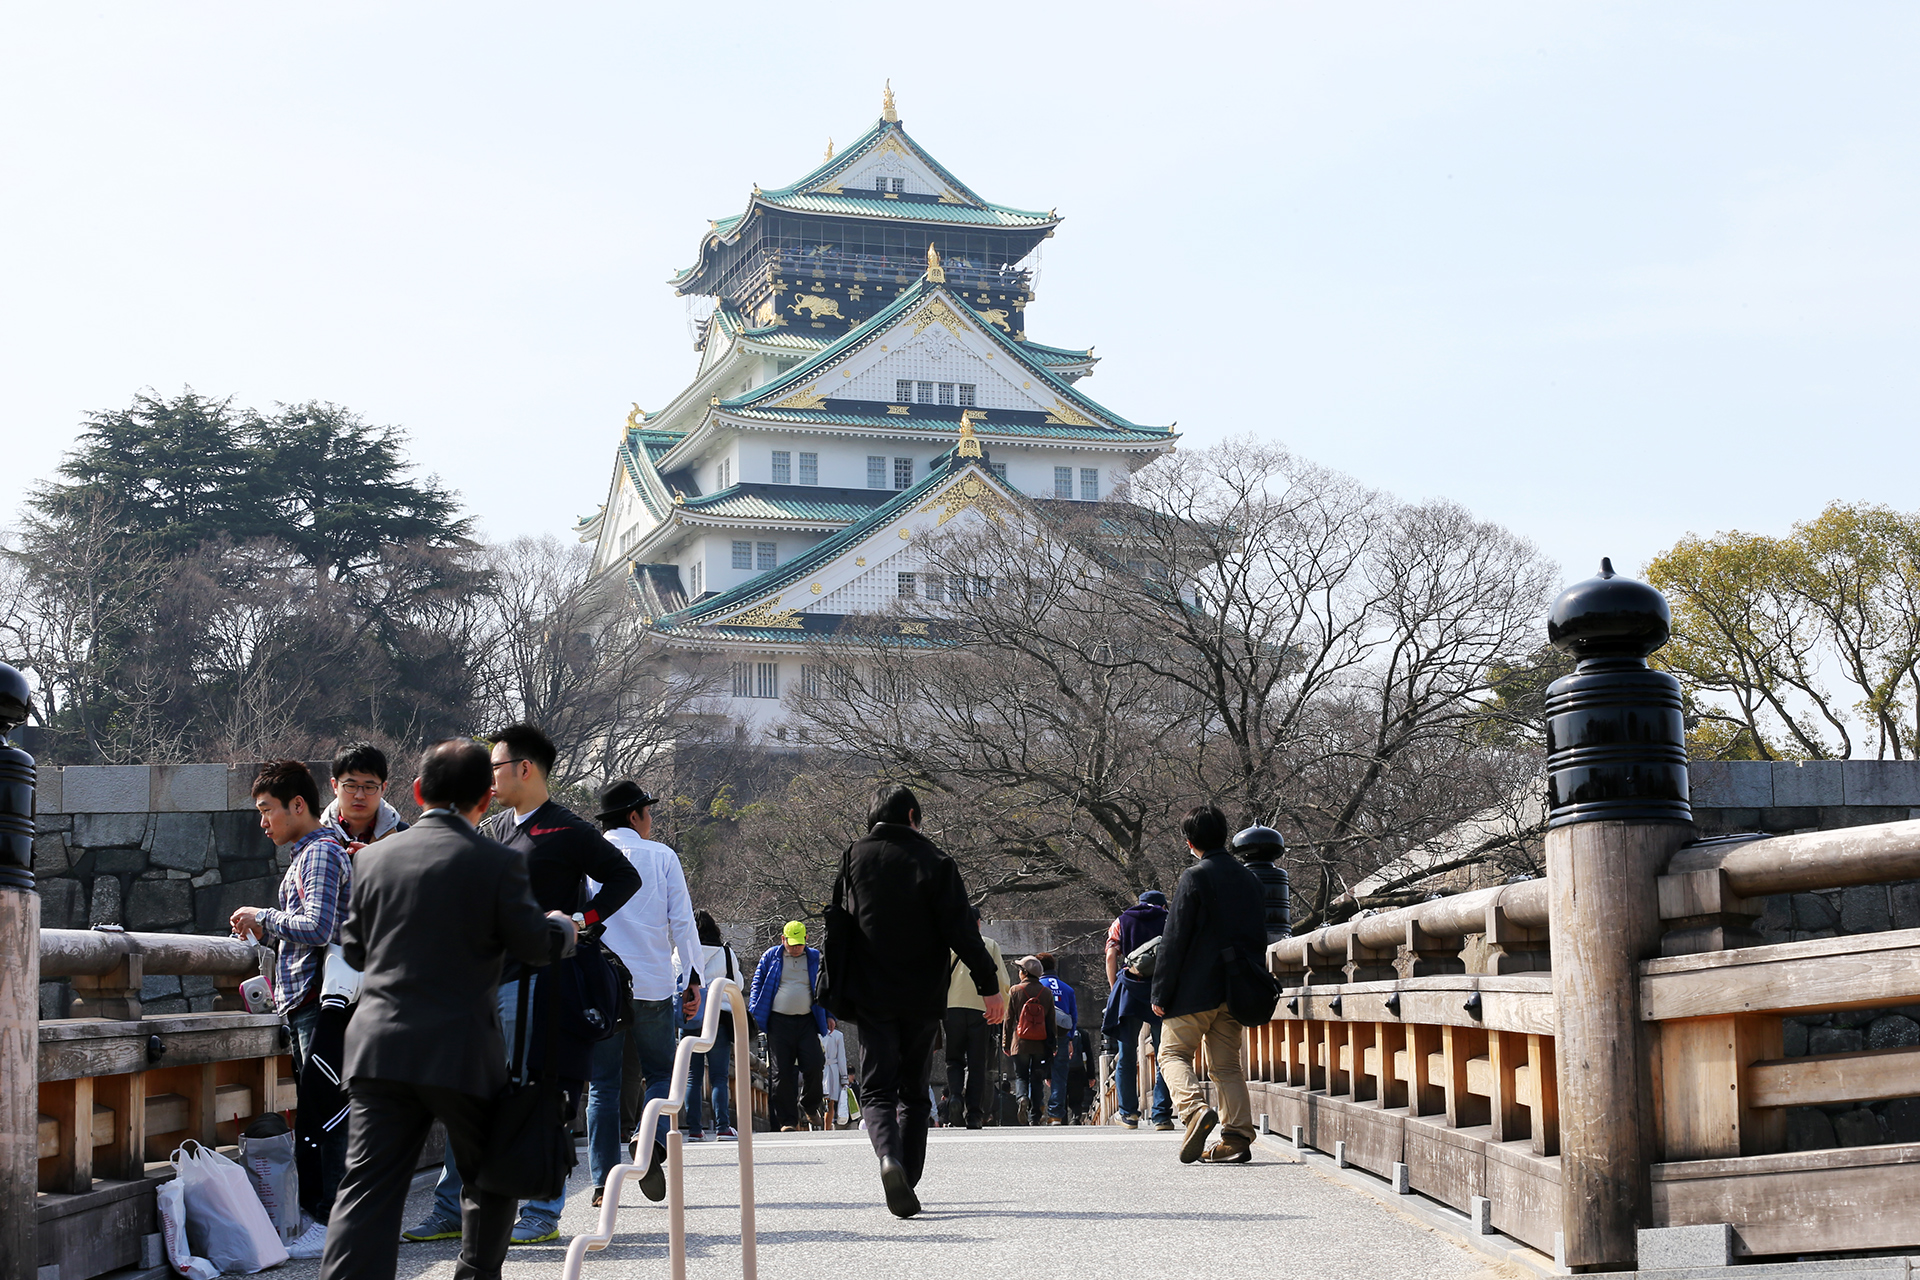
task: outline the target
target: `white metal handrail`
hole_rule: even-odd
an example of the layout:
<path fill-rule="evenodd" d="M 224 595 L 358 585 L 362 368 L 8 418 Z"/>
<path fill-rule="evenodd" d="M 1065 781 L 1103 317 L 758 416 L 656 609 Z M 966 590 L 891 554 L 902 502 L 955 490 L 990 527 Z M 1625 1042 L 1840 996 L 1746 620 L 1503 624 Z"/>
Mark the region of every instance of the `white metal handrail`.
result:
<path fill-rule="evenodd" d="M 653 1134 L 662 1113 L 668 1117 L 665 1170 L 668 1188 L 670 1274 L 673 1280 L 685 1280 L 686 1264 L 683 1135 L 677 1123 L 685 1101 L 692 1054 L 711 1050 L 717 1042 L 723 995 L 734 1020 L 735 1080 L 751 1089 L 750 1031 L 753 1025 L 739 981 L 724 976 L 708 987 L 700 1036 L 680 1040 L 675 1052 L 672 1082 L 667 1098 L 648 1100 L 631 1141 L 633 1162 L 616 1165 L 606 1176 L 599 1222 L 594 1233 L 577 1235 L 570 1241 L 563 1274 L 564 1280 L 578 1280 L 585 1253 L 605 1249 L 614 1237 L 622 1187 L 628 1178 L 643 1176 L 651 1166 L 655 1145 Z M 739 1161 L 743 1280 L 757 1280 L 752 1157 L 752 1119 L 750 1106 L 744 1108 L 736 1145 Z"/>

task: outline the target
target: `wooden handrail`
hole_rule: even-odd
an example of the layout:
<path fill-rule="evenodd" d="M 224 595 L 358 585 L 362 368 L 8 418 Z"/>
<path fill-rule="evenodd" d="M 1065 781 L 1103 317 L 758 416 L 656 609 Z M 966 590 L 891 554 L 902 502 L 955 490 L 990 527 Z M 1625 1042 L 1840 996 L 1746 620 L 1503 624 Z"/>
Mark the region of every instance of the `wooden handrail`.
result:
<path fill-rule="evenodd" d="M 145 974 L 219 976 L 247 975 L 259 971 L 257 948 L 238 939 L 186 934 L 75 930 L 42 930 L 40 936 L 41 977 L 46 978 L 103 976 L 116 970 L 130 954 L 140 955 Z"/>
<path fill-rule="evenodd" d="M 1710 843 L 1678 851 L 1668 866 L 1667 875 L 1719 869 L 1733 894 L 1750 897 L 1920 879 L 1920 821 L 1906 821 L 1782 836 L 1744 842 Z"/>

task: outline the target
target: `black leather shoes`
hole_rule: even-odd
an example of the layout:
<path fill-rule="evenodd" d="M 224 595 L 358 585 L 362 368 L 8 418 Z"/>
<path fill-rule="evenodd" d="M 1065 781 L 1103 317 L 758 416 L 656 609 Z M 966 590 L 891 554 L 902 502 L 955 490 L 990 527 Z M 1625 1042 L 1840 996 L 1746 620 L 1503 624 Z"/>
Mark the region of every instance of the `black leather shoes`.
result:
<path fill-rule="evenodd" d="M 639 1186 L 645 1196 L 651 1201 L 658 1202 L 663 1200 L 666 1194 L 665 1167 L 667 1156 L 666 1146 L 662 1143 L 656 1142 L 651 1163 L 646 1173 L 638 1179 Z"/>
<path fill-rule="evenodd" d="M 898 1218 L 909 1218 L 921 1211 L 921 1205 L 913 1188 L 906 1168 L 891 1157 L 883 1157 L 881 1161 L 881 1179 L 888 1209 Z"/>

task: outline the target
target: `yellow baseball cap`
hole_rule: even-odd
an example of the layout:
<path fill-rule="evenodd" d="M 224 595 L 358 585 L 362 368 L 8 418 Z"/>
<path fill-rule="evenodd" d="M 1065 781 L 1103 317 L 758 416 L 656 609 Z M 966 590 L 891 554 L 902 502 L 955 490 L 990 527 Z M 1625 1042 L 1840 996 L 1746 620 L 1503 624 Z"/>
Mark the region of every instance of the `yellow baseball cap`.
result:
<path fill-rule="evenodd" d="M 783 935 L 785 943 L 789 945 L 799 945 L 805 943 L 807 936 L 806 924 L 799 921 L 790 921 L 784 926 Z"/>

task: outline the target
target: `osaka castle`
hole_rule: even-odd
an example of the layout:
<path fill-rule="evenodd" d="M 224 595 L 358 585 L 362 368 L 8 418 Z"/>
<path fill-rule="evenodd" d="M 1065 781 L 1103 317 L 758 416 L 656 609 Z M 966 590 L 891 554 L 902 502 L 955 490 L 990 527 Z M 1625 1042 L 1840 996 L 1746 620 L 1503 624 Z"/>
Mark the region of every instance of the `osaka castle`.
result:
<path fill-rule="evenodd" d="M 1171 428 L 1130 422 L 1080 390 L 1096 366 L 1092 349 L 1045 345 L 1029 335 L 1035 299 L 1030 258 L 1061 222 L 1059 215 L 990 203 L 906 132 L 888 90 L 881 117 L 864 135 L 786 187 L 753 187 L 742 212 L 709 223 L 693 263 L 668 281 L 678 294 L 714 300 L 694 344 L 699 360 L 692 381 L 658 411 L 630 413 L 616 451 L 603 507 L 576 527 L 599 576 L 624 578 L 642 612 L 670 643 L 724 656 L 732 665 L 733 714 L 750 725 L 770 723 L 809 643 L 837 630 L 849 616 L 885 610 L 939 593 L 917 558 L 917 541 L 951 518 L 988 505 L 1043 516 L 1046 504 L 1099 502 L 1132 472 L 1175 446 Z"/>

